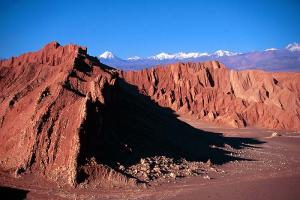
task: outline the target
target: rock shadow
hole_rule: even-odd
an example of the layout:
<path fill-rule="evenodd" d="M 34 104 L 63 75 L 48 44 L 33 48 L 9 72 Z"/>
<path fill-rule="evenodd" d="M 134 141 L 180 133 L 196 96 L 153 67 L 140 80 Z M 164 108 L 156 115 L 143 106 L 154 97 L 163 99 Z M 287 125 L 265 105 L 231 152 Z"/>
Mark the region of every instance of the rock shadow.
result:
<path fill-rule="evenodd" d="M 13 188 L 2 186 L 0 186 L 0 197 L 4 198 L 4 199 L 8 198 L 6 199 L 10 199 L 19 200 L 26 199 L 27 193 L 30 191 L 19 189 Z"/>
<path fill-rule="evenodd" d="M 222 164 L 230 161 L 239 160 L 248 160 L 243 158 L 232 155 L 231 152 L 218 147 L 224 147 L 226 144 L 235 149 L 241 149 L 255 145 L 262 144 L 263 142 L 253 138 L 229 137 L 225 137 L 220 133 L 213 133 L 194 128 L 188 124 L 179 120 L 173 110 L 166 108 L 160 106 L 148 97 L 140 93 L 137 87 L 130 84 L 118 77 L 117 86 L 109 87 L 105 87 L 104 96 L 108 100 L 105 106 L 100 109 L 103 114 L 101 122 L 101 129 L 99 129 L 99 116 L 92 111 L 93 116 L 89 125 L 89 130 L 82 146 L 83 148 L 80 153 L 81 164 L 92 157 L 96 159 L 97 163 L 103 163 L 115 169 L 121 164 L 126 167 L 133 165 L 139 162 L 141 158 L 160 156 L 164 156 L 176 159 L 174 160 L 183 158 L 189 161 L 201 161 L 205 162 L 209 159 L 215 164 Z"/>

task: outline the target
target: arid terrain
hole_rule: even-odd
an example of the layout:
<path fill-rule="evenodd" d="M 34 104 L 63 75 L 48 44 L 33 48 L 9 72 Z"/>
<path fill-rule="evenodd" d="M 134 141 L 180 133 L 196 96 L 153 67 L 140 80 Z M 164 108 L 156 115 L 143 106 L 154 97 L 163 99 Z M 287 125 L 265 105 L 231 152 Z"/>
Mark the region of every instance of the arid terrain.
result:
<path fill-rule="evenodd" d="M 256 70 L 234 71 L 216 61 L 200 63 L 178 63 L 137 71 L 120 71 L 100 63 L 98 59 L 87 54 L 87 48 L 74 45 L 63 46 L 53 41 L 40 50 L 9 59 L 0 61 L 0 151 L 0 175 L 1 195 L 8 195 L 12 198 L 45 199 L 287 199 L 299 199 L 300 173 L 300 73 L 283 72 L 277 73 Z"/>
<path fill-rule="evenodd" d="M 236 160 L 220 165 L 213 165 L 205 171 L 199 176 L 194 176 L 183 178 L 179 178 L 163 181 L 158 183 L 153 181 L 148 187 L 142 186 L 131 188 L 92 189 L 78 188 L 60 188 L 58 185 L 36 177 L 28 176 L 13 178 L 5 174 L 1 174 L 1 185 L 6 187 L 17 188 L 24 191 L 5 192 L 13 196 L 17 194 L 26 195 L 28 199 L 124 199 L 233 199 L 292 199 L 299 199 L 300 195 L 299 189 L 300 183 L 300 165 L 299 152 L 300 138 L 299 133 L 285 132 L 278 132 L 275 136 L 273 131 L 252 129 L 248 128 L 244 129 L 221 129 L 217 127 L 210 126 L 206 124 L 205 130 L 223 132 L 225 137 L 251 137 L 256 138 L 262 142 L 261 144 L 248 146 L 241 149 L 236 149 L 226 145 L 225 149 L 229 151 L 235 156 L 239 158 L 245 158 L 250 160 Z M 198 128 L 203 128 L 203 124 L 189 117 L 185 116 L 180 119 Z"/>

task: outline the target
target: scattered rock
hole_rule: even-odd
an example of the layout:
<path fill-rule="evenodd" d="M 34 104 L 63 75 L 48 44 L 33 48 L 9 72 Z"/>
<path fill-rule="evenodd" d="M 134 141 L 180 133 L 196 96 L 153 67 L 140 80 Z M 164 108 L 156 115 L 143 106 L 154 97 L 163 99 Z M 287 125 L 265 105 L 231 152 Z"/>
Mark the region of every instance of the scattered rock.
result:
<path fill-rule="evenodd" d="M 176 175 L 172 172 L 168 175 L 172 178 L 176 178 Z"/>
<path fill-rule="evenodd" d="M 129 167 L 124 171 L 140 180 L 148 182 L 151 180 L 158 180 L 162 179 L 163 180 L 174 179 L 177 177 L 184 177 L 194 175 L 202 175 L 205 170 L 209 170 L 208 166 L 202 162 L 193 162 L 187 161 L 183 158 L 176 160 L 163 156 L 156 156 L 154 157 L 150 157 L 141 159 L 140 162 L 135 165 Z"/>
<path fill-rule="evenodd" d="M 202 177 L 205 179 L 210 180 L 212 178 L 210 176 L 206 175 Z"/>
<path fill-rule="evenodd" d="M 271 136 L 271 137 L 275 137 L 280 136 L 282 135 L 276 132 L 273 132 Z"/>
<path fill-rule="evenodd" d="M 218 172 L 216 171 L 218 170 L 212 167 L 210 167 L 209 170 L 214 172 Z"/>
<path fill-rule="evenodd" d="M 210 159 L 208 159 L 206 163 L 207 166 L 211 167 L 213 165 Z"/>
<path fill-rule="evenodd" d="M 120 171 L 124 171 L 125 169 L 126 168 L 122 165 L 120 165 L 119 168 Z"/>

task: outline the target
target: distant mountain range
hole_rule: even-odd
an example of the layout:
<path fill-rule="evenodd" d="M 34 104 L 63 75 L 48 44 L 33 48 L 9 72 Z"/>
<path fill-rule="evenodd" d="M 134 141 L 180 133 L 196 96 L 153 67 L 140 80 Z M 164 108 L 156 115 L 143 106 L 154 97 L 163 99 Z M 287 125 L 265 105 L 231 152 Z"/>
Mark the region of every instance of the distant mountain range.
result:
<path fill-rule="evenodd" d="M 288 45 L 284 48 L 278 49 L 274 48 L 270 48 L 263 51 L 257 51 L 244 53 L 240 53 L 232 52 L 224 50 L 219 50 L 212 53 L 191 52 L 189 53 L 180 52 L 174 54 L 162 53 L 144 58 L 138 57 L 140 56 L 135 56 L 125 59 L 120 58 L 114 55 L 112 52 L 106 51 L 100 55 L 98 57 L 102 63 L 119 69 L 126 70 L 137 70 L 152 67 L 158 65 L 173 63 L 178 62 L 195 62 L 213 60 L 217 60 L 221 62 L 230 68 L 239 70 L 246 69 L 262 69 L 270 71 L 300 71 L 300 43 L 293 43 Z"/>

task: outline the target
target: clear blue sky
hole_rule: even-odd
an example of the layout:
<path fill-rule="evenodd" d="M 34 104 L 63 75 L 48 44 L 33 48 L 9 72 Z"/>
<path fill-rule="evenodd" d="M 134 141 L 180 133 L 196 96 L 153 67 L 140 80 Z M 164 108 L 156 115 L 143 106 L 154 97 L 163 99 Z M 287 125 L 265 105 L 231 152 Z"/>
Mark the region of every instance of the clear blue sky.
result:
<path fill-rule="evenodd" d="M 119 0 L 78 1 L 32 0 L 0 0 L 0 57 L 4 58 L 30 51 L 34 51 L 51 41 L 56 40 L 62 44 L 75 43 L 87 46 L 91 55 L 97 55 L 108 49 L 123 58 L 134 55 L 145 56 L 156 54 L 162 51 L 172 53 L 180 51 L 193 51 L 210 52 L 220 49 L 243 52 L 274 47 L 283 47 L 292 42 L 300 42 L 300 1 L 282 0 L 271 0 L 267 1 L 259 0 L 227 0 L 219 1 L 209 0 L 205 1 L 179 0 Z"/>

